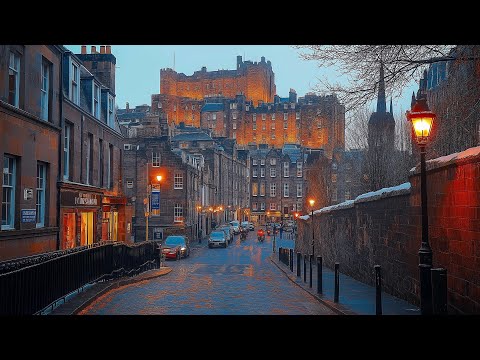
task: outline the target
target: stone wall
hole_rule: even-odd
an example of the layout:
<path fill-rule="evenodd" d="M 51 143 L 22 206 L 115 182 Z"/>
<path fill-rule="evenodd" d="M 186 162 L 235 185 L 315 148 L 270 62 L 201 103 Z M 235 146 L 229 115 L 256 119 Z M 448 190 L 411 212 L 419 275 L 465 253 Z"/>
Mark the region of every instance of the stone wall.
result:
<path fill-rule="evenodd" d="M 378 264 L 382 266 L 383 285 L 386 292 L 415 304 L 419 304 L 419 287 L 418 252 L 421 240 L 420 175 L 417 169 L 412 169 L 410 179 L 411 189 L 406 184 L 402 190 L 394 190 L 375 196 L 360 195 L 353 201 L 317 211 L 314 215 L 315 256 L 322 255 L 326 266 L 332 269 L 335 262 L 340 262 L 340 271 L 362 282 L 374 285 L 374 265 Z M 480 146 L 452 155 L 427 162 L 427 180 L 429 223 L 429 239 L 433 252 L 433 267 L 445 267 L 448 273 L 448 300 L 451 312 L 480 313 Z M 312 253 L 312 236 L 311 219 L 305 215 L 299 221 L 296 251 Z"/>

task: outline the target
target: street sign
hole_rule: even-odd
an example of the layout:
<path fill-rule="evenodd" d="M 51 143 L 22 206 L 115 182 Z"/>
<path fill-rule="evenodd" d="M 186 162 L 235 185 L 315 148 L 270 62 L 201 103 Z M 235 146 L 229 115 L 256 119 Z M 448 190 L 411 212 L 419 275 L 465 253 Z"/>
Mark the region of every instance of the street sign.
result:
<path fill-rule="evenodd" d="M 21 222 L 24 223 L 35 223 L 36 221 L 36 209 L 21 209 Z"/>
<path fill-rule="evenodd" d="M 152 191 L 151 196 L 151 210 L 160 210 L 160 191 Z"/>

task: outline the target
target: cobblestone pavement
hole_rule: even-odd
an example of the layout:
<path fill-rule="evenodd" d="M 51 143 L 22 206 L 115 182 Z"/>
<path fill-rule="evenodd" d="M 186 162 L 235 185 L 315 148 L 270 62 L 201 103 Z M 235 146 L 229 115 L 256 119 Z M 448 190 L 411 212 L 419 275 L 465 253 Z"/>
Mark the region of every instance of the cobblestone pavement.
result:
<path fill-rule="evenodd" d="M 286 278 L 269 259 L 272 252 L 272 239 L 268 236 L 262 244 L 256 240 L 256 231 L 251 231 L 246 241 L 240 241 L 238 234 L 232 243 L 226 249 L 220 248 L 208 249 L 205 241 L 200 245 L 194 244 L 189 258 L 167 262 L 173 271 L 167 275 L 154 279 L 132 284 L 112 291 L 100 297 L 79 314 L 185 314 L 252 315 L 275 314 L 302 315 L 334 315 L 335 313 Z M 277 248 L 283 242 L 277 242 Z"/>

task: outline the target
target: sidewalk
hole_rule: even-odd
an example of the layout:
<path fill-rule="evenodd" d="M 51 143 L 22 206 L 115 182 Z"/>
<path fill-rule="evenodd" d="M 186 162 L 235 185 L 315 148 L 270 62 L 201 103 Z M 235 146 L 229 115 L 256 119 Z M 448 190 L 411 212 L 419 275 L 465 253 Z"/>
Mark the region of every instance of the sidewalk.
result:
<path fill-rule="evenodd" d="M 312 267 L 312 288 L 309 287 L 309 261 L 307 261 L 307 273 L 306 282 L 303 281 L 304 277 L 303 270 L 303 257 L 300 265 L 301 273 L 300 277 L 296 277 L 296 256 L 294 252 L 294 263 L 293 272 L 291 272 L 289 267 L 278 260 L 278 248 L 276 253 L 272 254 L 271 261 L 293 282 L 316 297 L 320 301 L 333 310 L 340 314 L 347 315 L 376 315 L 375 305 L 376 293 L 375 287 L 365 284 L 345 275 L 340 273 L 339 288 L 339 303 L 334 303 L 334 271 L 324 267 L 322 279 L 323 285 L 323 294 L 317 294 L 317 270 L 315 262 Z M 383 315 L 420 315 L 420 309 L 414 305 L 386 293 L 382 291 L 382 311 Z"/>

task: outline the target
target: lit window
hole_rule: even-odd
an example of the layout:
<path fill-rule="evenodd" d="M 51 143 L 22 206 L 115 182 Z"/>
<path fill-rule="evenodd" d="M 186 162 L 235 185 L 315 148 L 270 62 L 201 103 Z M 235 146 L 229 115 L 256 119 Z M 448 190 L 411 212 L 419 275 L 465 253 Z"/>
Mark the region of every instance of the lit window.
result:
<path fill-rule="evenodd" d="M 45 223 L 45 203 L 46 181 L 46 165 L 42 163 L 37 163 L 37 168 L 36 191 L 36 227 L 44 227 Z"/>
<path fill-rule="evenodd" d="M 20 58 L 16 53 L 10 52 L 9 63 L 9 88 L 8 103 L 16 107 L 19 107 L 19 98 L 20 76 Z"/>
<path fill-rule="evenodd" d="M 276 185 L 277 184 L 274 183 L 270 184 L 270 197 L 276 197 Z"/>
<path fill-rule="evenodd" d="M 253 211 L 257 211 L 257 202 L 253 202 L 252 205 L 252 209 Z"/>
<path fill-rule="evenodd" d="M 177 202 L 174 206 L 174 222 L 183 222 L 183 208 L 181 204 L 177 204 Z"/>
<path fill-rule="evenodd" d="M 10 156 L 4 155 L 3 164 L 3 172 L 2 195 L 2 218 L 1 229 L 14 229 L 15 207 L 15 200 L 16 166 L 16 159 Z"/>
<path fill-rule="evenodd" d="M 253 182 L 252 185 L 252 196 L 256 196 L 254 197 L 258 196 L 258 184 L 257 182 Z"/>
<path fill-rule="evenodd" d="M 152 167 L 159 167 L 160 165 L 160 153 L 158 152 L 152 152 Z"/>
<path fill-rule="evenodd" d="M 183 174 L 181 173 L 175 173 L 174 176 L 174 189 L 183 189 Z"/>

